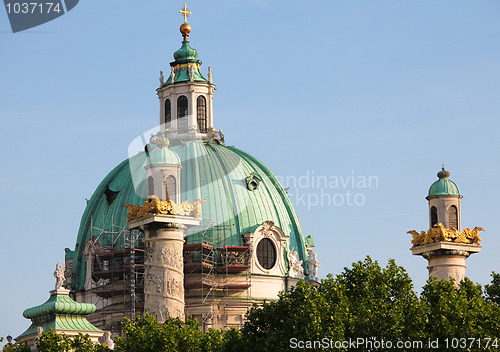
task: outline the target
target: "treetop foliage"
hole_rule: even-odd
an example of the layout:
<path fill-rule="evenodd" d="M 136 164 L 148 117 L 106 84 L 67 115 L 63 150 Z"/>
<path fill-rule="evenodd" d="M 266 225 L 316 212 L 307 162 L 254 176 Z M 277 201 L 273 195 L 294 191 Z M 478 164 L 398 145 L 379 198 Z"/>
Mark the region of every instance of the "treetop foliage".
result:
<path fill-rule="evenodd" d="M 201 333 L 199 323 L 194 320 L 169 319 L 162 325 L 150 314 L 136 317 L 135 323 L 126 318 L 122 325 L 125 337 L 115 337 L 116 350 L 124 352 L 209 352 L 216 351 L 229 352 L 306 351 L 319 350 L 304 347 L 292 348 L 291 341 L 346 341 L 360 339 L 371 341 L 440 341 L 439 348 L 417 348 L 393 349 L 403 351 L 446 351 L 445 341 L 456 341 L 467 338 L 476 342 L 466 346 L 449 344 L 449 350 L 460 351 L 499 351 L 500 335 L 500 274 L 492 273 L 492 282 L 485 289 L 466 278 L 456 288 L 453 281 L 428 280 L 419 297 L 414 290 L 412 281 L 403 267 L 390 260 L 384 268 L 377 262 L 366 256 L 365 261 L 359 261 L 336 276 L 330 275 L 318 285 L 300 281 L 287 292 L 280 293 L 278 300 L 253 306 L 247 313 L 247 321 L 242 329 L 218 330 L 211 329 L 206 333 Z M 88 336 L 80 335 L 70 338 L 48 330 L 36 341 L 39 352 L 66 351 L 85 352 L 110 350 L 103 346 L 93 346 Z M 386 351 L 384 348 L 330 347 L 320 350 L 331 351 Z M 28 352 L 22 345 L 5 346 L 3 351 Z M 493 341 L 488 347 L 476 344 L 479 338 L 482 342 L 489 338 Z"/>

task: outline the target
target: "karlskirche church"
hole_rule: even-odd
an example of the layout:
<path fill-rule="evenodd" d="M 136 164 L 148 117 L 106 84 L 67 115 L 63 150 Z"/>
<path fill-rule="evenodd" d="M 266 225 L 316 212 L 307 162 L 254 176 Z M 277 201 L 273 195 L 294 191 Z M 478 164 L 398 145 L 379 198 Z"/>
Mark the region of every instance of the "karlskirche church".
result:
<path fill-rule="evenodd" d="M 132 317 L 148 312 L 163 323 L 168 317 L 193 318 L 199 320 L 201 330 L 242 327 L 248 307 L 265 300 L 276 300 L 280 291 L 286 291 L 300 280 L 318 282 L 318 261 L 311 236 L 305 237 L 292 204 L 285 190 L 271 171 L 255 157 L 235 147 L 226 145 L 223 133 L 216 129 L 213 104 L 215 87 L 210 66 L 204 76 L 198 52 L 190 46 L 189 37 L 191 28 L 186 20 L 190 12 L 183 6 L 184 23 L 179 27 L 183 38 L 181 47 L 175 51 L 169 74 L 160 73 L 160 84 L 156 90 L 159 100 L 160 116 L 159 129 L 141 149 L 113 169 L 101 182 L 88 202 L 82 217 L 74 249 L 66 248 L 64 265 L 58 264 L 54 273 L 56 284 L 45 303 L 27 310 L 22 314 L 33 323 L 16 341 L 26 341 L 34 349 L 36 337 L 49 328 L 68 335 L 88 334 L 93 341 L 113 346 L 112 336 L 121 335 L 121 323 L 125 317 Z M 412 253 L 428 260 L 429 276 L 441 279 L 454 278 L 457 285 L 465 276 L 465 260 L 472 254 L 480 252 L 479 228 L 461 230 L 461 195 L 456 184 L 449 179 L 450 173 L 443 168 L 428 191 L 429 231 L 412 231 Z"/>
<path fill-rule="evenodd" d="M 247 309 L 254 303 L 277 299 L 279 291 L 286 291 L 300 279 L 316 283 L 319 265 L 311 236 L 305 237 L 294 209 L 286 191 L 269 168 L 252 155 L 235 147 L 226 145 L 223 133 L 216 129 L 213 103 L 215 87 L 210 67 L 205 76 L 197 53 L 188 40 L 192 27 L 185 21 L 189 11 L 183 7 L 184 22 L 180 28 L 183 39 L 181 47 L 174 53 L 169 74 L 160 73 L 160 86 L 156 89 L 160 108 L 159 132 L 152 134 L 143 151 L 131 156 L 115 167 L 101 182 L 88 202 L 82 217 L 74 249 L 66 248 L 64 283 L 51 292 L 50 300 L 40 306 L 26 310 L 24 316 L 32 320 L 34 324 L 16 340 L 33 343 L 38 332 L 49 327 L 67 334 L 86 332 L 94 339 L 108 331 L 115 335 L 120 334 L 122 319 L 149 312 L 161 322 L 168 317 L 195 318 L 200 322 L 201 329 L 242 327 Z"/>

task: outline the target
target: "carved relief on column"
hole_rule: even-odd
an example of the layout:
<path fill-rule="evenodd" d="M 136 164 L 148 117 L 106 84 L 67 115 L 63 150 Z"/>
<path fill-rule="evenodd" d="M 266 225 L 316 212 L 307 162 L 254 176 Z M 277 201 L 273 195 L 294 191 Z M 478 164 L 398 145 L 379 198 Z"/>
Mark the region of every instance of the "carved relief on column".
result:
<path fill-rule="evenodd" d="M 183 261 L 183 245 L 182 234 L 174 230 L 162 230 L 171 235 L 168 239 L 163 238 L 151 240 L 146 238 L 147 247 L 145 261 L 145 285 L 144 289 L 145 297 L 145 310 L 156 317 L 160 322 L 164 322 L 167 317 L 178 317 L 183 320 L 184 318 L 184 284 Z"/>

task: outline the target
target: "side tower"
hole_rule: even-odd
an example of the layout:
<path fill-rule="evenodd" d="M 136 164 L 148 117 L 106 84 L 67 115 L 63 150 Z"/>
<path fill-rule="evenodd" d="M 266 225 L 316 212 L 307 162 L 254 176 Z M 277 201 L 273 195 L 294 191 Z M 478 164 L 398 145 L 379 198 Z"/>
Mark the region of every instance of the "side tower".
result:
<path fill-rule="evenodd" d="M 413 230 L 408 232 L 413 235 L 411 251 L 413 255 L 420 255 L 428 260 L 429 278 L 434 277 L 439 280 L 446 280 L 453 278 L 456 286 L 464 279 L 466 266 L 465 261 L 472 253 L 479 253 L 481 249 L 479 231 L 485 230 L 477 226 L 473 231 L 468 228 L 461 232 L 461 223 L 460 202 L 462 197 L 456 184 L 449 179 L 450 173 L 443 167 L 437 175 L 439 180 L 433 183 L 426 198 L 429 203 L 429 220 L 430 228 L 427 232 L 423 231 L 419 233 Z"/>
<path fill-rule="evenodd" d="M 213 126 L 213 94 L 216 86 L 212 83 L 211 67 L 208 68 L 208 80 L 201 72 L 201 60 L 198 60 L 198 52 L 190 46 L 188 38 L 192 27 L 185 21 L 190 13 L 184 4 L 184 9 L 180 11 L 184 16 L 184 22 L 180 27 L 180 31 L 183 37 L 182 46 L 174 54 L 174 61 L 170 63 L 171 71 L 166 81 L 164 82 L 163 72 L 160 72 L 160 86 L 157 90 L 160 103 L 160 122 L 161 130 L 168 130 L 170 139 L 174 142 L 178 139 L 186 140 L 199 139 L 207 139 L 215 137 L 215 130 Z"/>

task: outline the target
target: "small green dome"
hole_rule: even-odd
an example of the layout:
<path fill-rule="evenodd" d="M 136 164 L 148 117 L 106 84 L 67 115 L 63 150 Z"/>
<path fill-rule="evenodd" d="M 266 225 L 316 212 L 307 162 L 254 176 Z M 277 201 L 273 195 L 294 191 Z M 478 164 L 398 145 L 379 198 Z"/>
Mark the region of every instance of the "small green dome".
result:
<path fill-rule="evenodd" d="M 69 294 L 56 292 L 43 304 L 32 308 L 26 309 L 23 314 L 24 318 L 31 319 L 32 323 L 28 329 L 15 339 L 17 340 L 21 337 L 36 334 L 40 326 L 45 332 L 49 329 L 60 331 L 89 332 L 94 332 L 103 333 L 103 331 L 94 326 L 87 319 L 87 315 L 96 312 L 96 306 L 91 303 L 83 303 L 77 302 L 70 298 Z"/>
<path fill-rule="evenodd" d="M 174 58 L 176 61 L 191 60 L 196 60 L 198 56 L 198 54 L 197 50 L 190 47 L 189 43 L 190 42 L 186 40 L 182 42 L 182 47 L 175 52 L 174 53 Z"/>
<path fill-rule="evenodd" d="M 156 165 L 181 165 L 181 161 L 178 155 L 173 151 L 166 146 L 168 145 L 161 145 L 154 149 L 153 151 L 149 152 L 142 166 L 146 168 L 149 166 Z"/>
<path fill-rule="evenodd" d="M 449 180 L 450 172 L 444 169 L 444 166 L 441 171 L 437 175 L 439 180 L 434 182 L 429 188 L 428 197 L 441 195 L 445 195 L 460 196 L 459 190 L 457 185 L 453 181 Z"/>
<path fill-rule="evenodd" d="M 202 61 L 197 59 L 198 55 L 197 50 L 192 48 L 187 40 L 184 40 L 180 49 L 174 52 L 174 61 L 170 63 L 175 75 L 174 83 L 189 82 L 208 82 L 201 72 L 201 67 Z M 163 87 L 172 83 L 172 78 L 170 74 L 166 81 L 162 86 Z"/>
<path fill-rule="evenodd" d="M 69 295 L 53 294 L 46 302 L 41 305 L 27 309 L 23 312 L 23 316 L 28 319 L 33 319 L 42 317 L 46 315 L 64 314 L 83 315 L 87 315 L 96 311 L 96 305 L 89 303 L 82 303 L 72 300 Z"/>

